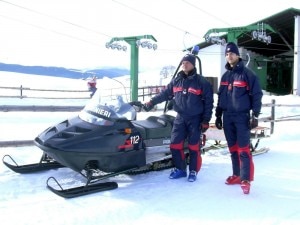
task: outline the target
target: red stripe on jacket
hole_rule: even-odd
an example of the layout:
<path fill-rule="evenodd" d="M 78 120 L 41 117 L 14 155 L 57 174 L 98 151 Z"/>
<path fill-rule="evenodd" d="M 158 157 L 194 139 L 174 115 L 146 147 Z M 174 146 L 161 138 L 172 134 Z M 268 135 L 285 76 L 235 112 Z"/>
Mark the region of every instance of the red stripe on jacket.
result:
<path fill-rule="evenodd" d="M 174 93 L 178 92 L 183 91 L 183 88 L 181 87 L 173 87 L 173 91 Z"/>
<path fill-rule="evenodd" d="M 202 90 L 200 89 L 188 88 L 188 92 L 192 93 L 196 95 L 201 95 L 202 94 Z"/>

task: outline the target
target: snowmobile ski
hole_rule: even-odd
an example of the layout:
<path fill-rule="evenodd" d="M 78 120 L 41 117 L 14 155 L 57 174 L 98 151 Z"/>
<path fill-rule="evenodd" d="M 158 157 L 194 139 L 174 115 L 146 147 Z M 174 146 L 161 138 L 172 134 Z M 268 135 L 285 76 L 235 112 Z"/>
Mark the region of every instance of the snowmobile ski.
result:
<path fill-rule="evenodd" d="M 32 173 L 39 172 L 47 170 L 60 168 L 64 167 L 64 166 L 55 161 L 51 161 L 43 159 L 38 163 L 29 164 L 23 165 L 18 165 L 14 159 L 9 155 L 4 155 L 3 159 L 2 160 L 4 164 L 5 165 L 14 172 L 23 174 L 28 173 Z M 16 165 L 11 164 L 6 161 L 5 162 L 5 158 L 10 158 L 10 160 Z"/>
<path fill-rule="evenodd" d="M 172 158 L 169 156 L 167 156 L 158 161 L 149 164 L 143 167 L 139 168 L 132 168 L 116 172 L 101 174 L 102 172 L 95 169 L 91 169 L 80 174 L 87 178 L 86 184 L 81 186 L 64 189 L 57 179 L 52 176 L 47 179 L 47 188 L 56 194 L 62 197 L 67 198 L 72 198 L 86 195 L 90 194 L 104 191 L 111 190 L 118 188 L 118 184 L 115 182 L 105 182 L 99 183 L 99 182 L 109 178 L 114 177 L 121 174 L 135 175 L 145 173 L 152 171 L 158 171 L 173 167 Z M 50 185 L 49 181 L 51 180 L 60 188 L 57 189 Z M 98 173 L 100 175 L 94 175 Z"/>
<path fill-rule="evenodd" d="M 47 188 L 53 192 L 54 193 L 62 197 L 67 198 L 72 198 L 86 195 L 103 191 L 112 190 L 118 188 L 118 184 L 115 182 L 111 182 L 97 183 L 87 184 L 83 186 L 74 187 L 66 189 L 63 189 L 62 187 L 57 180 L 53 177 L 49 177 L 47 181 Z M 60 190 L 56 189 L 49 185 L 49 180 L 54 180 L 54 181 L 60 188 Z"/>
<path fill-rule="evenodd" d="M 102 173 L 99 171 L 91 169 L 87 171 L 85 171 L 86 173 L 87 174 L 81 173 L 87 180 L 85 185 L 75 187 L 71 187 L 66 189 L 65 190 L 55 177 L 52 176 L 48 178 L 46 183 L 49 190 L 58 195 L 65 198 L 72 198 L 87 195 L 93 193 L 101 192 L 103 191 L 112 190 L 118 188 L 118 184 L 115 182 L 106 182 L 98 183 L 101 181 L 109 178 L 112 177 L 129 172 L 138 168 L 131 168 L 126 170 L 99 175 L 94 174 L 98 172 Z M 60 189 L 55 189 L 52 185 L 48 182 L 52 180 L 59 188 Z"/>

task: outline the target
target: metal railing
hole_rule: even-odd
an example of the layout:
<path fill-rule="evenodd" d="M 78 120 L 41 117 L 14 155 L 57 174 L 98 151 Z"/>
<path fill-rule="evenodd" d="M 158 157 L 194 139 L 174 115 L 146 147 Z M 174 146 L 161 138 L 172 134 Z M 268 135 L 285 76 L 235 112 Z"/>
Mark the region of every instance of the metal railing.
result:
<path fill-rule="evenodd" d="M 0 86 L 0 97 L 5 98 L 21 98 L 19 99 L 28 98 L 33 98 L 54 99 L 86 99 L 90 98 L 91 90 L 77 90 L 55 89 L 41 89 L 25 87 L 22 85 L 19 87 L 8 87 Z M 138 97 L 140 97 L 144 100 L 146 96 L 150 96 L 154 95 L 158 93 L 166 87 L 164 86 L 147 86 L 138 88 Z M 112 88 L 108 89 L 111 95 L 115 93 L 117 89 Z M 126 88 L 127 95 L 130 95 L 130 88 Z"/>
<path fill-rule="evenodd" d="M 71 100 L 82 100 L 91 98 L 91 91 L 87 90 L 77 90 L 55 89 L 41 89 L 25 87 L 21 85 L 20 87 L 6 87 L 0 86 L 0 98 L 8 98 L 21 99 L 23 101 L 22 99 L 50 99 L 55 100 L 55 104 L 60 100 L 70 99 Z M 46 100 L 43 105 L 36 105 L 10 104 L 6 105 L 4 104 L 0 105 L 0 111 L 6 112 L 13 111 L 23 111 L 44 112 L 48 111 L 52 112 L 59 111 L 78 111 L 82 109 L 84 105 L 80 106 L 76 106 L 72 105 L 66 106 L 54 105 L 49 102 L 48 105 Z M 138 93 L 138 97 L 140 101 L 144 101 L 160 92 L 161 90 L 165 89 L 165 86 L 148 86 L 144 87 L 140 87 Z M 104 90 L 104 91 L 108 96 L 112 96 L 118 94 L 122 94 L 126 95 L 129 100 L 130 92 L 130 88 L 126 87 L 124 90 L 125 93 L 121 93 L 121 89 L 112 88 Z"/>
<path fill-rule="evenodd" d="M 88 90 L 78 90 L 46 89 L 40 89 L 25 87 L 22 85 L 19 87 L 6 87 L 0 86 L 0 97 L 5 98 L 21 98 L 19 99 L 28 98 L 34 98 L 53 99 L 87 99 L 91 97 L 89 95 L 90 91 Z M 64 93 L 63 95 L 61 94 Z"/>

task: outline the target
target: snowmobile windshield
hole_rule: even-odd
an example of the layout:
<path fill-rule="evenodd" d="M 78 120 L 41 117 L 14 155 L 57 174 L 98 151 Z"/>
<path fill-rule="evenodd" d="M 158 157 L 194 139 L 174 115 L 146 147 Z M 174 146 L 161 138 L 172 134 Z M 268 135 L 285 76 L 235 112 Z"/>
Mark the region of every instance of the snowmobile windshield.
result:
<path fill-rule="evenodd" d="M 126 89 L 121 82 L 113 79 L 108 78 L 104 78 L 98 82 L 100 84 L 97 90 L 91 99 L 84 108 L 79 114 L 79 117 L 84 121 L 98 125 L 105 126 L 112 126 L 116 120 L 124 119 L 128 120 L 132 120 L 136 118 L 136 110 L 131 105 L 127 103 L 127 98 Z"/>

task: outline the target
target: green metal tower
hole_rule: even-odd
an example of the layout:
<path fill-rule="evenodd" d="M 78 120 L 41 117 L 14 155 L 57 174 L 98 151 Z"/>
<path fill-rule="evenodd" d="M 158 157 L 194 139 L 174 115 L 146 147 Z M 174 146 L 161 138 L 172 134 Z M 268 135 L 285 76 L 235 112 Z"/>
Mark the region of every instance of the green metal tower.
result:
<path fill-rule="evenodd" d="M 139 69 L 138 65 L 139 61 L 139 48 L 140 46 L 144 48 L 152 49 L 156 50 L 157 49 L 157 45 L 150 42 L 151 41 L 157 42 L 157 40 L 151 35 L 142 35 L 142 36 L 120 37 L 115 37 L 111 39 L 107 44 L 106 42 L 106 47 L 109 48 L 121 50 L 125 50 L 126 52 L 126 46 L 121 46 L 118 42 L 124 41 L 129 44 L 131 49 L 130 58 L 130 79 L 131 101 L 135 101 L 138 100 L 138 75 Z"/>

